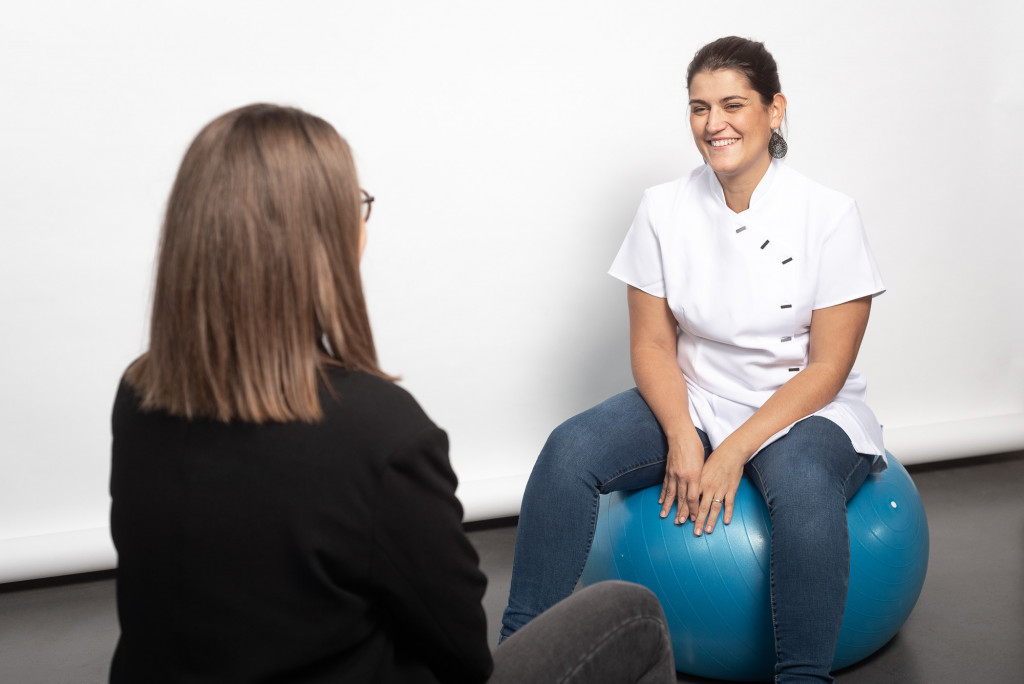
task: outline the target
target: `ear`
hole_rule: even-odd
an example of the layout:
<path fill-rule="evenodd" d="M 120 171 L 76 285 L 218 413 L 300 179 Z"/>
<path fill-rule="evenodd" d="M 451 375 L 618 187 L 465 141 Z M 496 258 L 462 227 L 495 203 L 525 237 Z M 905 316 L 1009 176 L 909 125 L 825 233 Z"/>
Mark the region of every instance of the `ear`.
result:
<path fill-rule="evenodd" d="M 769 107 L 769 110 L 772 130 L 776 130 L 780 128 L 784 119 L 787 105 L 786 97 L 781 93 L 776 93 Z"/>

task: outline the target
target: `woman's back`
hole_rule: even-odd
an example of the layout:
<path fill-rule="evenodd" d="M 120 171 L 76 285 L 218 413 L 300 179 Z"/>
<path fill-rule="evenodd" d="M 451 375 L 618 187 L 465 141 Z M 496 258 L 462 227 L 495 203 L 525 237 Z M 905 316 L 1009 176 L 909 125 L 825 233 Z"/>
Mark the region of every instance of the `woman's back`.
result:
<path fill-rule="evenodd" d="M 481 601 L 485 584 L 475 553 L 461 531 L 461 508 L 454 496 L 456 481 L 448 461 L 446 436 L 427 417 L 408 393 L 384 379 L 366 373 L 329 369 L 319 391 L 325 419 L 316 423 L 248 423 L 174 417 L 162 411 L 142 412 L 134 389 L 122 381 L 113 413 L 112 531 L 119 554 L 118 593 L 122 635 L 112 667 L 112 682 L 133 681 L 483 681 L 491 666 Z"/>
<path fill-rule="evenodd" d="M 445 435 L 378 365 L 359 270 L 373 197 L 360 187 L 349 147 L 328 122 L 297 109 L 259 103 L 227 112 L 205 126 L 187 150 L 172 190 L 161 236 L 148 350 L 125 371 L 113 411 L 112 534 L 119 555 L 118 608 L 122 632 L 110 671 L 112 683 L 483 682 L 496 670 L 492 684 L 528 681 L 674 681 L 665 618 L 652 592 L 620 583 L 579 593 L 491 661 L 481 600 L 486 582 L 462 525 Z"/>

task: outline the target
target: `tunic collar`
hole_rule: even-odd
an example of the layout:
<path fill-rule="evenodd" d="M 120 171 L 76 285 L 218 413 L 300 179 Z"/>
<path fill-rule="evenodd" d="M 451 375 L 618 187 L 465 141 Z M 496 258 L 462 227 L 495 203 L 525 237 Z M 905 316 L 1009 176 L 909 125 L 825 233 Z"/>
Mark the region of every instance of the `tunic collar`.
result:
<path fill-rule="evenodd" d="M 768 193 L 782 163 L 780 159 L 772 159 L 771 164 L 753 191 L 748 209 L 742 212 L 733 212 L 726 203 L 723 189 L 716 175 L 709 165 L 704 167 L 708 180 L 708 188 L 711 193 L 721 204 L 723 209 L 737 216 L 743 215 L 748 211 L 755 209 Z"/>

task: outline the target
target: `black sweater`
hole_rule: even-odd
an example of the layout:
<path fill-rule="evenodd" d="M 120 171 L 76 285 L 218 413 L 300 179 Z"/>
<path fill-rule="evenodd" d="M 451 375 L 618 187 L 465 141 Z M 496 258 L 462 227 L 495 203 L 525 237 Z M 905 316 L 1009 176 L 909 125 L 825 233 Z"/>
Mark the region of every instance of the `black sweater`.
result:
<path fill-rule="evenodd" d="M 492 667 L 481 600 L 486 581 L 461 526 L 462 510 L 454 495 L 456 480 L 447 456 L 447 439 L 406 391 L 369 374 L 332 370 L 321 397 L 326 419 L 317 424 L 248 424 L 174 418 L 162 412 L 140 412 L 136 393 L 123 381 L 114 402 L 111 528 L 119 559 L 117 590 L 121 635 L 112 664 L 111 682 L 407 682 L 473 682 L 486 680 Z"/>

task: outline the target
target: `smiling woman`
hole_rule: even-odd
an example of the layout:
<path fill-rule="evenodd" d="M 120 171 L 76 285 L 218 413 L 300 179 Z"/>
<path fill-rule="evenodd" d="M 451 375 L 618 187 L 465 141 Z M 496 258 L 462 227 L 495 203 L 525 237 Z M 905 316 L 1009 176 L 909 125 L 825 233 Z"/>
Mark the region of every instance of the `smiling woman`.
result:
<path fill-rule="evenodd" d="M 880 425 L 864 401 L 866 382 L 853 367 L 868 320 L 871 298 L 884 291 L 854 200 L 821 186 L 781 163 L 784 145 L 777 131 L 787 111 L 774 59 L 761 43 L 729 36 L 701 48 L 688 68 L 690 121 L 695 143 L 706 163 L 683 178 L 648 189 L 609 273 L 627 283 L 632 370 L 636 386 L 563 423 L 553 432 L 538 458 L 521 507 L 510 596 L 501 631 L 506 637 L 574 588 L 591 548 L 599 495 L 661 484 L 660 515 L 682 525 L 691 522 L 693 535 L 712 534 L 719 518 L 730 524 L 740 481 L 745 473 L 766 501 L 772 523 L 771 584 L 777 683 L 807 678 L 828 682 L 845 602 L 850 557 L 845 506 L 870 472 L 886 468 Z"/>
<path fill-rule="evenodd" d="M 690 123 L 697 149 L 722 182 L 727 204 L 736 212 L 747 209 L 752 191 L 766 172 L 773 156 L 785 157 L 785 143 L 778 131 L 785 117 L 787 102 L 781 90 L 775 62 L 762 44 L 735 37 L 727 37 L 709 44 L 697 53 L 687 72 L 687 83 L 690 94 Z M 773 143 L 782 153 L 770 154 L 769 149 Z"/>
<path fill-rule="evenodd" d="M 786 108 L 786 98 L 780 93 L 775 94 L 765 105 L 741 72 L 728 69 L 700 72 L 691 79 L 690 124 L 698 150 L 723 183 L 727 202 L 734 211 L 744 211 L 749 205 L 750 195 L 770 165 L 769 142 L 781 124 Z"/>

